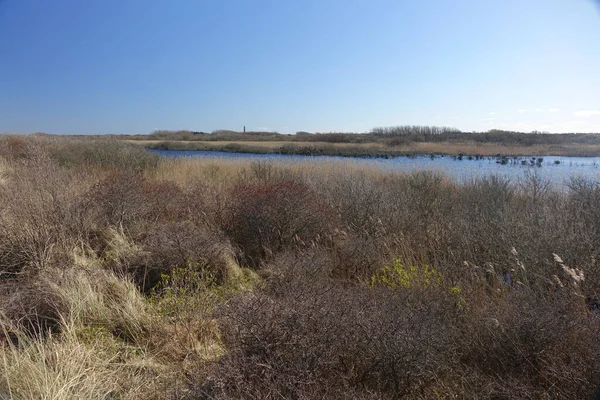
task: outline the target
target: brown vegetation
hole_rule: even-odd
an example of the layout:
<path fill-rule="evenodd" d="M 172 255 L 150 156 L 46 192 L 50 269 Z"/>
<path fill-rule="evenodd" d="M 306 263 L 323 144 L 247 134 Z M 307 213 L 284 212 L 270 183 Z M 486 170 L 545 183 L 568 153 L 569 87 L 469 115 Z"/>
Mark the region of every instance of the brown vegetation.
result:
<path fill-rule="evenodd" d="M 111 140 L 0 136 L 0 395 L 20 399 L 169 399 L 177 399 L 450 398 L 592 398 L 600 382 L 600 317 L 597 309 L 600 293 L 600 183 L 573 178 L 567 189 L 555 188 L 532 173 L 519 183 L 488 175 L 460 185 L 441 175 L 425 172 L 405 174 L 360 168 L 351 162 L 278 163 L 212 160 L 162 160 L 136 146 Z"/>
<path fill-rule="evenodd" d="M 297 154 L 363 157 L 380 157 L 433 154 L 488 156 L 535 156 L 539 155 L 572 156 L 600 156 L 600 134 L 553 134 L 537 132 L 528 133 L 497 130 L 492 130 L 485 132 L 462 132 L 454 128 L 427 126 L 395 126 L 397 127 L 374 128 L 370 133 L 317 133 L 299 132 L 295 135 L 286 135 L 275 132 L 250 132 L 216 131 L 209 134 L 189 131 L 157 131 L 149 135 L 120 135 L 119 138 L 151 148 L 178 150 L 208 150 L 232 152 Z"/>

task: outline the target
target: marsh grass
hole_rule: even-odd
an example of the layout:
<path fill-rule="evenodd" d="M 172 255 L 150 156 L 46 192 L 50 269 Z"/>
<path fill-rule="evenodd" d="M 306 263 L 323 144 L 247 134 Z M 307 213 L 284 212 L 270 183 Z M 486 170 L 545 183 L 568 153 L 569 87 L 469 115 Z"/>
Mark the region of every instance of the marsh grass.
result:
<path fill-rule="evenodd" d="M 512 156 L 578 156 L 583 157 L 600 155 L 600 144 L 534 144 L 526 146 L 513 143 L 495 143 L 466 141 L 429 142 L 394 140 L 385 143 L 369 142 L 359 143 L 299 142 L 295 141 L 285 142 L 266 142 L 244 141 L 239 139 L 231 142 L 162 141 L 142 140 L 132 140 L 131 143 L 141 145 L 151 149 L 166 150 L 186 150 L 265 154 L 288 154 L 318 156 L 369 157 L 393 157 L 427 155 L 449 155 L 456 156 L 460 154 L 476 156 L 496 157 L 497 155 Z"/>
<path fill-rule="evenodd" d="M 120 139 L 157 149 L 186 150 L 209 150 L 231 152 L 295 154 L 358 157 L 380 157 L 433 154 L 495 156 L 499 154 L 509 156 L 551 155 L 562 156 L 600 156 L 600 136 L 593 134 L 552 134 L 537 132 L 530 133 L 495 130 L 484 132 L 462 132 L 454 128 L 429 126 L 397 126 L 393 127 L 375 128 L 369 133 L 320 133 L 312 134 L 304 132 L 294 135 L 285 135 L 274 132 L 250 132 L 216 131 L 210 134 L 197 134 L 187 131 L 170 132 L 162 131 L 147 135 L 119 135 Z"/>
<path fill-rule="evenodd" d="M 276 162 L 211 159 L 154 159 L 129 146 L 92 140 L 36 137 L 2 137 L 0 197 L 0 310 L 2 315 L 0 341 L 0 390 L 16 398 L 48 399 L 93 398 L 415 398 L 591 398 L 600 381 L 599 303 L 600 192 L 598 183 L 576 178 L 562 191 L 532 173 L 517 183 L 498 176 L 485 176 L 461 183 L 435 172 L 396 173 L 362 166 L 354 162 Z"/>

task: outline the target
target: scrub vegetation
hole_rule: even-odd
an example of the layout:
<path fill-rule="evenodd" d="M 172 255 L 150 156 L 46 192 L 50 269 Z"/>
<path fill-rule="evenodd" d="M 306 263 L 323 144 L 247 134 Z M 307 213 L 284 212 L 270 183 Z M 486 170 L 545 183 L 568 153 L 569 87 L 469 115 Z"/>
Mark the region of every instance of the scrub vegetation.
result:
<path fill-rule="evenodd" d="M 398 126 L 396 127 L 375 128 L 367 133 L 318 133 L 298 132 L 294 135 L 286 135 L 275 132 L 250 132 L 216 131 L 209 133 L 186 131 L 157 131 L 148 135 L 119 135 L 120 138 L 155 149 L 176 150 L 208 150 L 232 152 L 343 156 L 352 157 L 385 157 L 425 155 L 508 156 L 542 156 L 546 155 L 565 156 L 600 156 L 600 134 L 552 134 L 540 132 L 527 133 L 498 130 L 492 130 L 485 132 L 462 132 L 454 128 L 429 126 Z"/>
<path fill-rule="evenodd" d="M 405 174 L 358 167 L 352 160 L 300 163 L 205 159 L 160 159 L 139 146 L 114 139 L 31 136 L 0 136 L 0 399 L 364 399 L 519 398 L 592 399 L 600 382 L 600 317 L 598 310 L 600 284 L 600 183 L 573 178 L 566 189 L 553 187 L 533 172 L 516 182 L 490 175 L 460 184 L 431 171 Z"/>

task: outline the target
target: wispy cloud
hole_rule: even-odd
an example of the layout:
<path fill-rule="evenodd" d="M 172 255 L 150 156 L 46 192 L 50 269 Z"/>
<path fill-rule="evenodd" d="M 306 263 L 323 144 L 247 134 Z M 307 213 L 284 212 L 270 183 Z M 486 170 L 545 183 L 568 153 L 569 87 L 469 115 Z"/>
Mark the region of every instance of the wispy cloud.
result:
<path fill-rule="evenodd" d="M 516 111 L 519 113 L 525 113 L 529 110 L 524 109 L 520 109 Z"/>
<path fill-rule="evenodd" d="M 541 112 L 556 113 L 560 111 L 560 109 L 556 108 L 543 109 L 541 108 L 536 108 L 535 111 L 537 112 Z M 517 111 L 519 112 L 517 113 L 524 113 L 528 111 L 529 110 L 521 109 Z"/>
<path fill-rule="evenodd" d="M 600 110 L 582 110 L 575 112 L 573 115 L 577 117 L 587 117 L 596 116 L 600 115 Z"/>
<path fill-rule="evenodd" d="M 490 112 L 489 115 L 492 116 L 493 116 L 498 114 L 495 112 Z"/>

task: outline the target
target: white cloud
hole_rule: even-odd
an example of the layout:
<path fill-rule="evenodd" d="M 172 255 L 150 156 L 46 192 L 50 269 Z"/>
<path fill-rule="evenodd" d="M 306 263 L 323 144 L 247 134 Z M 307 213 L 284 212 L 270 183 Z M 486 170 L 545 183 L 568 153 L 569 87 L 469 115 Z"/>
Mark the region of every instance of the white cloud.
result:
<path fill-rule="evenodd" d="M 577 117 L 587 117 L 596 116 L 600 115 L 600 110 L 582 110 L 574 113 L 573 115 Z"/>
<path fill-rule="evenodd" d="M 529 110 L 524 109 L 520 109 L 516 111 L 519 113 L 524 113 L 528 111 Z"/>
<path fill-rule="evenodd" d="M 536 110 L 534 111 L 539 112 L 543 112 L 544 110 L 540 108 L 536 108 Z"/>
<path fill-rule="evenodd" d="M 555 108 L 548 109 L 548 112 L 551 113 L 555 113 L 560 111 L 561 110 L 556 108 Z"/>
<path fill-rule="evenodd" d="M 489 115 L 492 116 L 496 115 L 498 113 L 494 112 L 490 112 Z"/>

